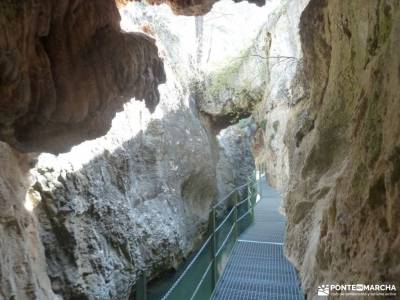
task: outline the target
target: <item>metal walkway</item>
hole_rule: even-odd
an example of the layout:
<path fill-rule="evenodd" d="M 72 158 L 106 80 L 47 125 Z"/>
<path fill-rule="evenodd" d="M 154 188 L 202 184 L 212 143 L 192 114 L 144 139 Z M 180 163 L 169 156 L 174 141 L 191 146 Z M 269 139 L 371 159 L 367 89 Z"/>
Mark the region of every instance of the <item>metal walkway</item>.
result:
<path fill-rule="evenodd" d="M 281 197 L 277 191 L 266 185 L 264 176 L 260 183 L 261 194 L 261 198 L 255 209 L 255 217 L 254 224 L 249 227 L 240 237 L 235 245 L 225 270 L 215 289 L 213 299 L 216 300 L 265 300 L 279 299 L 286 300 L 303 300 L 304 298 L 296 272 L 294 268 L 285 257 L 283 253 L 283 244 L 285 225 L 285 219 L 279 211 L 281 201 Z"/>

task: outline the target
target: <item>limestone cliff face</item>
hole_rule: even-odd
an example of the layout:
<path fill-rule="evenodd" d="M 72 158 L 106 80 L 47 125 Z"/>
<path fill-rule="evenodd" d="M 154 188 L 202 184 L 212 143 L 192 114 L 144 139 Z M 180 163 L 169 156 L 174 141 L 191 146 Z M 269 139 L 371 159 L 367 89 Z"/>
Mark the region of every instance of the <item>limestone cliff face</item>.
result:
<path fill-rule="evenodd" d="M 201 115 L 208 120 L 210 124 L 217 132 L 239 122 L 239 120 L 250 117 L 254 109 L 262 100 L 264 96 L 266 80 L 266 62 L 264 59 L 268 42 L 268 33 L 262 24 L 254 29 L 257 33 L 253 40 L 247 45 L 243 44 L 236 47 L 232 57 L 225 60 L 223 66 L 212 69 L 205 73 L 203 82 L 199 85 L 196 97 L 198 108 Z"/>
<path fill-rule="evenodd" d="M 40 234 L 46 253 L 48 272 L 54 292 L 68 299 L 128 299 L 139 272 L 144 271 L 150 279 L 177 266 L 199 243 L 208 224 L 208 210 L 217 196 L 216 172 L 215 165 L 218 157 L 208 133 L 190 107 L 191 100 L 187 95 L 187 82 L 178 80 L 185 77 L 187 65 L 182 62 L 182 67 L 175 68 L 178 58 L 168 54 L 167 50 L 175 54 L 188 55 L 180 50 L 180 40 L 171 38 L 173 34 L 164 23 L 161 29 L 154 27 L 153 31 L 164 54 L 168 83 L 160 88 L 160 103 L 154 114 L 150 115 L 144 106 L 132 101 L 125 105 L 123 112 L 117 114 L 110 131 L 104 137 L 77 146 L 69 153 L 56 157 L 42 155 L 36 168 L 34 188 L 41 194 L 42 200 L 36 210 L 40 223 Z M 123 11 L 131 30 L 142 25 L 145 20 L 140 15 L 146 13 L 146 6 L 132 10 Z"/>
<path fill-rule="evenodd" d="M 390 283 L 400 285 L 400 258 L 398 250 L 400 246 L 400 122 L 400 57 L 398 49 L 400 42 L 400 1 L 342 1 L 312 0 L 301 16 L 301 37 L 304 54 L 304 79 L 309 85 L 310 98 L 300 102 L 294 107 L 289 126 L 289 135 L 293 137 L 289 143 L 291 175 L 289 190 L 285 205 L 288 218 L 286 253 L 299 269 L 306 290 L 311 298 L 315 298 L 317 284 L 334 283 Z"/>
<path fill-rule="evenodd" d="M 210 206 L 220 196 L 224 196 L 237 185 L 245 183 L 254 167 L 250 150 L 250 130 L 239 128 L 229 128 L 222 138 L 224 142 L 217 162 L 213 152 L 214 146 L 201 122 L 188 109 L 182 108 L 159 119 L 150 121 L 146 129 L 113 150 L 106 149 L 118 139 L 120 129 L 129 130 L 129 126 L 118 126 L 99 141 L 76 147 L 71 153 L 55 158 L 59 162 L 42 157 L 36 170 L 34 187 L 41 195 L 42 201 L 36 210 L 40 223 L 40 236 L 45 248 L 48 272 L 54 292 L 66 299 L 86 298 L 93 299 L 128 299 L 139 272 L 143 270 L 151 279 L 176 266 L 198 246 L 207 227 Z M 73 158 L 88 151 L 101 150 L 100 154 L 82 165 L 73 163 Z M 127 118 L 133 114 L 129 109 L 119 114 L 116 121 L 128 125 Z M 234 168 L 234 174 L 228 173 Z"/>
<path fill-rule="evenodd" d="M 112 129 L 105 137 L 89 145 L 76 147 L 71 153 L 57 159 L 67 163 L 59 167 L 54 161 L 39 163 L 34 187 L 42 196 L 42 201 L 37 210 L 40 222 L 41 236 L 46 252 L 48 271 L 54 292 L 61 295 L 66 299 L 86 298 L 91 299 L 127 299 L 141 269 L 151 278 L 177 266 L 199 243 L 208 223 L 208 211 L 217 194 L 214 160 L 207 134 L 199 121 L 189 110 L 182 107 L 165 115 L 162 119 L 151 120 L 143 131 L 124 142 L 118 142 L 121 130 L 129 130 L 129 119 L 133 114 L 127 109 L 116 118 L 123 116 L 122 125 Z M 75 157 L 96 149 L 100 150 L 100 154 L 82 165 L 74 165 Z M 107 146 L 116 143 L 117 147 L 112 150 Z"/>
<path fill-rule="evenodd" d="M 236 187 L 240 186 L 248 182 L 255 169 L 254 158 L 251 151 L 251 145 L 253 136 L 255 129 L 255 122 L 250 118 L 242 120 L 237 124 L 229 127 L 221 132 L 218 137 L 220 148 L 217 170 L 217 180 L 218 184 L 219 198 L 226 196 L 229 193 Z"/>
<path fill-rule="evenodd" d="M 147 36 L 139 33 L 123 33 L 119 25 L 120 17 L 115 0 L 83 0 L 69 1 L 31 0 L 23 1 L 3 0 L 0 5 L 0 23 L 3 29 L 0 36 L 0 140 L 5 141 L 22 152 L 49 152 L 56 153 L 65 152 L 78 143 L 104 135 L 111 126 L 111 122 L 116 112 L 122 110 L 122 105 L 133 97 L 139 100 L 144 100 L 150 111 L 154 110 L 159 101 L 157 86 L 165 81 L 165 74 L 154 41 Z M 198 15 L 208 12 L 216 0 L 179 1 L 149 1 L 154 4 L 168 3 L 177 14 Z M 265 0 L 251 0 L 259 5 L 263 5 Z M 122 4 L 129 1 L 116 1 Z"/>
<path fill-rule="evenodd" d="M 165 3 L 170 6 L 174 13 L 178 15 L 198 16 L 203 15 L 209 12 L 215 3 L 220 0 L 193 0 L 189 1 L 181 0 L 150 0 L 149 3 L 155 5 L 163 4 Z M 245 1 L 256 4 L 257 6 L 261 6 L 265 5 L 265 0 L 232 0 L 235 2 L 240 2 Z M 131 0 L 118 0 L 121 2 L 125 3 Z"/>
<path fill-rule="evenodd" d="M 286 190 L 289 177 L 288 149 L 284 142 L 286 127 L 291 106 L 305 96 L 304 88 L 298 80 L 298 70 L 302 64 L 302 56 L 298 24 L 302 12 L 309 0 L 300 1 L 281 1 L 273 11 L 269 14 L 264 28 L 266 41 L 265 50 L 261 55 L 265 73 L 265 88 L 262 102 L 257 105 L 253 113 L 258 126 L 254 141 L 254 153 L 257 165 L 264 167 L 269 184 L 283 192 Z"/>
<path fill-rule="evenodd" d="M 34 195 L 25 193 L 30 185 L 29 176 L 29 169 L 35 164 L 35 158 L 28 155 L 22 155 L 10 148 L 7 144 L 0 142 L 0 159 L 1 163 L 0 174 L 0 299 L 57 299 L 51 289 L 50 281 L 47 275 L 45 258 L 44 257 L 44 250 L 38 234 L 38 225 L 37 218 L 24 207 L 24 203 L 28 208 Z"/>
<path fill-rule="evenodd" d="M 34 178 L 33 187 L 41 196 L 41 203 L 34 209 L 39 221 L 40 237 L 45 250 L 47 270 L 53 292 L 65 299 L 129 299 L 138 275 L 143 270 L 150 280 L 175 267 L 198 246 L 208 225 L 209 208 L 222 192 L 232 187 L 229 180 L 236 184 L 251 174 L 253 163 L 245 166 L 244 162 L 252 162 L 249 145 L 250 129 L 240 136 L 235 136 L 241 129 L 234 130 L 224 143 L 224 150 L 220 153 L 218 142 L 211 129 L 202 124 L 190 93 L 188 77 L 193 68 L 179 38 L 170 27 L 170 17 L 160 12 L 153 15 L 156 9 L 140 4 L 122 10 L 123 24 L 128 31 L 144 27 L 155 36 L 164 61 L 168 80 L 167 84 L 160 86 L 160 103 L 152 116 L 142 104 L 131 100 L 113 121 L 111 129 L 105 136 L 74 147 L 71 152 L 57 156 L 40 155 L 38 165 L 32 173 Z M 242 163 L 231 177 L 224 176 L 232 167 L 233 160 L 230 155 L 239 155 Z M 217 180 L 217 167 L 219 158 L 223 153 L 229 162 L 218 170 L 221 180 Z M 154 16 L 158 16 L 157 22 L 152 22 Z M 242 140 L 248 143 L 237 144 Z"/>
<path fill-rule="evenodd" d="M 270 9 L 265 9 L 257 24 L 253 25 L 253 30 L 257 33 L 249 43 L 233 44 L 236 52 L 231 54 L 232 58 L 225 61 L 223 67 L 213 69 L 206 73 L 204 83 L 200 87 L 197 103 L 201 114 L 206 117 L 217 131 L 228 126 L 242 118 L 252 115 L 257 125 L 253 141 L 253 151 L 257 165 L 266 167 L 267 178 L 270 184 L 282 191 L 286 190 L 289 174 L 288 150 L 284 142 L 287 122 L 291 106 L 305 96 L 306 92 L 298 77 L 298 71 L 302 63 L 302 58 L 299 31 L 299 22 L 301 13 L 309 0 L 297 1 L 284 0 L 275 2 Z"/>
<path fill-rule="evenodd" d="M 142 33 L 127 33 L 120 29 L 120 17 L 114 1 L 29 1 L 1 1 L 0 21 L 3 30 L 0 36 L 0 139 L 22 152 L 43 151 L 55 153 L 64 152 L 83 141 L 104 135 L 109 129 L 116 112 L 123 110 L 114 121 L 111 130 L 105 137 L 77 146 L 72 152 L 59 156 L 42 155 L 36 169 L 32 171 L 33 183 L 28 170 L 35 164 L 35 157 L 12 150 L 7 144 L 0 142 L 1 247 L 0 298 L 31 299 L 128 299 L 138 273 L 144 270 L 151 279 L 167 269 L 173 268 L 196 247 L 208 222 L 208 210 L 222 186 L 230 187 L 228 180 L 216 182 L 216 169 L 219 147 L 215 136 L 199 120 L 193 101 L 188 95 L 189 87 L 187 79 L 193 67 L 180 48 L 179 40 L 170 29 L 158 28 L 145 32 L 155 35 L 162 47 L 162 55 L 167 61 L 168 85 L 161 87 L 161 97 L 157 86 L 165 81 L 165 70 L 154 39 Z M 146 109 L 135 102 L 132 98 L 145 101 Z M 129 16 L 135 20 L 146 20 L 144 16 Z M 228 151 L 230 146 L 227 140 L 224 150 Z M 204 0 L 199 5 L 207 7 Z M 156 114 L 150 117 L 148 110 Z M 245 171 L 237 176 L 245 177 Z"/>

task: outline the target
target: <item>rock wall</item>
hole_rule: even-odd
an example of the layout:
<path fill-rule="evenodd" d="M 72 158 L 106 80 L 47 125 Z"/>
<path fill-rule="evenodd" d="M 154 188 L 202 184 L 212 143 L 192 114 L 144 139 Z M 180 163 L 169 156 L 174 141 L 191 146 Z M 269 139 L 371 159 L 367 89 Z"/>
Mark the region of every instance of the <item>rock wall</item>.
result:
<path fill-rule="evenodd" d="M 249 146 L 250 130 L 231 129 L 232 133 L 224 140 L 222 152 L 213 131 L 202 123 L 190 94 L 189 75 L 194 69 L 179 36 L 175 35 L 168 16 L 161 13 L 154 14 L 154 8 L 139 4 L 122 11 L 123 25 L 128 30 L 143 28 L 155 36 L 163 59 L 168 82 L 160 88 L 160 103 L 153 115 L 149 114 L 143 105 L 133 101 L 129 102 L 113 121 L 111 129 L 104 137 L 75 146 L 71 152 L 56 156 L 41 154 L 37 168 L 33 171 L 34 179 L 33 187 L 40 195 L 41 200 L 35 211 L 39 220 L 40 236 L 45 250 L 48 276 L 54 293 L 65 299 L 128 299 L 133 291 L 133 286 L 139 273 L 144 270 L 150 280 L 178 266 L 199 244 L 208 225 L 209 209 L 213 202 L 234 184 L 241 182 L 252 172 L 252 160 Z M 217 167 L 220 154 L 224 156 L 228 163 L 218 167 L 218 174 L 225 173 L 233 168 L 231 164 L 235 162 L 231 155 L 240 155 L 240 164 L 235 164 L 236 170 L 229 179 L 217 177 Z"/>
<path fill-rule="evenodd" d="M 234 39 L 225 41 L 228 43 L 232 43 L 236 46 L 233 51 L 222 60 L 215 59 L 217 63 L 206 65 L 203 80 L 197 84 L 196 102 L 201 116 L 207 120 L 217 133 L 223 129 L 237 123 L 242 119 L 249 118 L 256 106 L 262 101 L 264 94 L 266 82 L 266 63 L 263 59 L 266 53 L 267 35 L 263 21 L 258 21 L 251 25 L 255 32 L 253 38 L 247 43 L 236 44 Z M 227 25 L 219 30 L 229 31 L 229 18 Z M 247 35 L 239 30 L 238 35 Z M 218 45 L 214 46 L 218 49 Z"/>
<path fill-rule="evenodd" d="M 50 283 L 47 273 L 43 247 L 38 234 L 38 224 L 36 216 L 29 211 L 33 195 L 26 192 L 30 184 L 29 175 L 29 169 L 35 164 L 35 157 L 27 155 L 22 155 L 10 148 L 7 144 L 0 142 L 0 159 L 1 163 L 0 174 L 0 294 L 0 299 L 57 299 L 51 289 Z"/>
<path fill-rule="evenodd" d="M 68 151 L 70 147 L 88 139 L 92 139 L 105 134 L 111 126 L 111 121 L 117 111 L 122 110 L 122 105 L 133 97 L 139 100 L 145 100 L 147 106 L 152 112 L 160 101 L 157 86 L 165 81 L 165 73 L 154 40 L 143 34 L 122 32 L 119 25 L 120 17 L 114 0 L 78 1 L 55 1 L 39 0 L 15 1 L 7 0 L 0 3 L 0 23 L 3 29 L 0 35 L 0 138 L 21 151 L 28 152 L 51 152 L 56 153 Z"/>
<path fill-rule="evenodd" d="M 257 21 L 249 21 L 249 25 L 256 33 L 249 42 L 236 44 L 234 40 L 226 42 L 235 45 L 234 49 L 223 49 L 231 54 L 224 62 L 221 67 L 207 68 L 204 82 L 200 85 L 197 100 L 200 113 L 208 119 L 211 124 L 217 131 L 227 127 L 241 119 L 252 115 L 258 127 L 254 135 L 253 144 L 253 152 L 257 165 L 266 167 L 267 178 L 270 184 L 282 191 L 286 189 L 289 176 L 288 150 L 284 141 L 290 107 L 305 96 L 306 92 L 298 78 L 298 70 L 302 64 L 302 55 L 298 25 L 301 13 L 309 0 L 297 1 L 286 0 L 277 2 L 263 10 Z M 209 60 L 213 61 L 214 50 Z M 226 23 L 231 26 L 228 16 Z M 250 34 L 242 32 L 243 37 Z"/>
<path fill-rule="evenodd" d="M 125 3 L 129 1 L 101 0 L 52 1 L 46 0 L 31 0 L 21 1 L 5 0 L 0 3 L 0 23 L 3 29 L 0 35 L 0 140 L 4 141 L 23 152 L 47 152 L 56 153 L 65 152 L 78 143 L 104 135 L 109 129 L 116 112 L 122 110 L 122 105 L 134 97 L 138 100 L 144 100 L 148 108 L 153 112 L 159 101 L 158 85 L 166 80 L 162 62 L 159 57 L 155 41 L 142 33 L 128 33 L 121 31 L 119 24 L 120 18 L 116 3 Z M 165 1 L 149 1 L 154 4 L 167 3 L 177 14 L 198 15 L 208 12 L 216 0 L 181 1 L 171 0 Z M 265 0 L 251 0 L 259 5 L 263 5 Z"/>
<path fill-rule="evenodd" d="M 400 194 L 400 58 L 398 47 L 400 40 L 400 1 L 343 1 L 311 0 L 301 17 L 301 38 L 304 55 L 304 70 L 302 79 L 309 85 L 309 97 L 297 103 L 292 111 L 288 128 L 289 158 L 291 178 L 285 204 L 288 221 L 286 243 L 286 253 L 300 271 L 304 287 L 310 298 L 316 298 L 317 285 L 336 283 L 363 283 L 367 284 L 390 283 L 400 286 L 400 208 L 399 204 Z"/>
<path fill-rule="evenodd" d="M 209 12 L 212 8 L 215 3 L 220 0 L 194 0 L 190 1 L 178 0 L 150 0 L 149 3 L 153 5 L 159 5 L 165 3 L 170 6 L 173 12 L 178 15 L 198 16 L 203 15 Z M 238 2 L 247 1 L 250 3 L 254 3 L 258 6 L 262 6 L 265 5 L 265 0 L 233 0 L 234 2 Z M 116 0 L 123 3 L 125 3 L 131 0 Z"/>
<path fill-rule="evenodd" d="M 150 115 L 143 106 L 132 101 L 114 119 L 111 130 L 104 137 L 74 147 L 71 152 L 57 157 L 42 154 L 34 172 L 35 182 L 33 186 L 41 195 L 42 201 L 36 209 L 40 223 L 40 234 L 45 249 L 49 276 L 51 280 L 53 291 L 67 299 L 128 299 L 138 274 L 144 270 L 150 279 L 175 267 L 197 247 L 208 224 L 208 210 L 217 196 L 216 171 L 215 166 L 218 158 L 217 147 L 197 117 L 187 93 L 188 83 L 180 80 L 191 67 L 184 63 L 176 68 L 176 62 L 184 62 L 185 53 L 180 50 L 180 41 L 166 24 L 152 28 L 164 57 L 168 83 L 160 88 L 160 104 L 154 114 Z M 143 17 L 148 9 L 144 6 L 140 9 L 124 11 L 123 17 L 128 19 L 128 31 L 149 23 Z"/>
<path fill-rule="evenodd" d="M 286 127 L 291 106 L 305 96 L 305 92 L 297 78 L 298 70 L 302 63 L 302 55 L 298 25 L 301 14 L 309 0 L 301 1 L 281 1 L 273 11 L 269 13 L 264 26 L 266 42 L 264 53 L 259 53 L 262 57 L 261 59 L 265 65 L 265 87 L 263 101 L 255 108 L 253 115 L 258 125 L 258 129 L 255 134 L 254 145 L 254 152 L 256 164 L 263 167 L 269 184 L 285 193 L 289 177 L 288 149 L 284 142 Z"/>
<path fill-rule="evenodd" d="M 255 168 L 254 158 L 251 151 L 251 144 L 256 125 L 253 120 L 250 118 L 241 120 L 238 124 L 229 127 L 222 131 L 218 136 L 218 140 L 220 145 L 220 149 L 217 170 L 217 180 L 220 199 L 230 193 L 234 188 L 242 185 L 248 182 L 249 178 L 253 175 Z"/>
<path fill-rule="evenodd" d="M 154 40 L 147 34 L 121 32 L 119 14 L 113 1 L 3 1 L 0 5 L 0 22 L 4 29 L 0 36 L 0 139 L 22 152 L 45 151 L 56 153 L 68 151 L 74 144 L 106 134 L 116 113 L 123 110 L 115 119 L 112 127 L 105 137 L 79 145 L 65 155 L 40 155 L 38 166 L 29 175 L 29 169 L 35 165 L 36 156 L 21 154 L 0 141 L 0 191 L 2 212 L 0 217 L 1 242 L 0 299 L 128 299 L 137 275 L 143 269 L 151 278 L 168 269 L 173 268 L 197 246 L 208 223 L 208 208 L 217 197 L 216 168 L 219 148 L 214 133 L 200 122 L 192 99 L 188 97 L 189 85 L 186 81 L 193 67 L 180 50 L 179 39 L 171 29 L 148 27 L 148 22 L 140 24 L 142 30 L 159 39 L 160 54 Z M 158 85 L 165 81 L 165 71 L 170 81 L 158 91 Z M 134 102 L 131 97 L 145 100 L 145 106 Z M 165 70 L 160 55 L 167 61 Z M 152 118 L 147 110 L 156 111 Z M 230 185 L 222 180 L 218 184 Z M 230 147 L 226 141 L 225 150 Z"/>
<path fill-rule="evenodd" d="M 37 170 L 35 188 L 42 196 L 42 201 L 37 210 L 40 222 L 41 236 L 46 252 L 48 271 L 54 292 L 61 295 L 66 299 L 84 298 L 91 299 L 127 299 L 139 272 L 143 269 L 150 278 L 177 266 L 199 243 L 208 224 L 208 210 L 217 195 L 215 162 L 205 129 L 189 110 L 182 108 L 166 115 L 161 119 L 150 120 L 145 130 L 110 151 L 107 145 L 115 144 L 121 130 L 129 130 L 129 127 L 117 127 L 95 145 L 88 145 L 89 149 L 102 149 L 100 154 L 81 166 L 74 166 L 74 155 L 83 155 L 85 150 L 78 146 L 70 154 L 58 159 L 72 162 L 58 168 L 56 162 L 40 163 Z M 123 125 L 132 113 L 125 111 Z"/>

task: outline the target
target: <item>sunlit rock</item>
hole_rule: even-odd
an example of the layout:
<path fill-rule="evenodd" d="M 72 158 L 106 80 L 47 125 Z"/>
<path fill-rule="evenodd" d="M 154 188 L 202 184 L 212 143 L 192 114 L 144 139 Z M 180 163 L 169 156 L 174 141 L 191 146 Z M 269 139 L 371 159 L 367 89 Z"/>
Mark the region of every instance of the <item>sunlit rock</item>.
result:
<path fill-rule="evenodd" d="M 289 162 L 288 151 L 285 141 L 286 127 L 291 109 L 294 103 L 305 96 L 302 86 L 302 82 L 299 82 L 298 77 L 301 73 L 302 55 L 299 32 L 299 22 L 301 13 L 310 0 L 300 1 L 281 1 L 274 10 L 269 14 L 268 21 L 265 25 L 265 46 L 262 58 L 257 60 L 264 64 L 265 88 L 262 102 L 255 107 L 253 114 L 258 126 L 253 143 L 253 152 L 258 166 L 262 166 L 266 173 L 268 183 L 285 193 L 289 177 Z M 289 134 L 288 139 L 292 138 Z"/>
<path fill-rule="evenodd" d="M 29 155 L 22 155 L 14 150 L 7 144 L 0 142 L 0 275 L 0 298 L 5 299 L 12 297 L 16 299 L 58 299 L 52 290 L 49 278 L 47 274 L 45 255 L 43 246 L 38 233 L 39 224 L 33 209 L 34 208 L 37 194 L 32 191 L 28 194 L 27 193 L 30 184 L 29 175 L 29 171 L 36 158 Z"/>
<path fill-rule="evenodd" d="M 37 167 L 31 172 L 34 179 L 33 188 L 42 195 L 40 205 L 34 209 L 40 220 L 40 234 L 46 253 L 48 272 L 54 292 L 67 299 L 82 297 L 98 299 L 128 299 L 133 293 L 133 286 L 139 274 L 144 271 L 150 281 L 174 269 L 198 247 L 208 227 L 209 211 L 213 203 L 233 188 L 228 179 L 217 180 L 217 168 L 220 156 L 228 157 L 228 164 L 219 168 L 218 175 L 234 167 L 236 172 L 231 176 L 232 184 L 244 183 L 251 174 L 254 165 L 250 151 L 251 129 L 237 128 L 224 143 L 224 151 L 221 150 L 213 131 L 200 121 L 196 106 L 190 92 L 191 76 L 196 75 L 197 69 L 191 58 L 195 52 L 184 36 L 178 35 L 177 31 L 185 26 L 194 29 L 194 18 L 174 17 L 166 7 L 153 7 L 141 4 L 130 4 L 122 9 L 122 27 L 128 31 L 145 29 L 157 39 L 157 45 L 163 58 L 168 81 L 165 85 L 160 85 L 160 103 L 152 115 L 142 103 L 132 100 L 124 105 L 123 111 L 116 114 L 109 132 L 103 137 L 77 145 L 70 152 L 56 156 L 47 154 L 40 155 Z M 234 164 L 233 156 L 240 156 L 240 163 Z M 193 31 L 189 32 L 187 38 L 193 38 Z"/>

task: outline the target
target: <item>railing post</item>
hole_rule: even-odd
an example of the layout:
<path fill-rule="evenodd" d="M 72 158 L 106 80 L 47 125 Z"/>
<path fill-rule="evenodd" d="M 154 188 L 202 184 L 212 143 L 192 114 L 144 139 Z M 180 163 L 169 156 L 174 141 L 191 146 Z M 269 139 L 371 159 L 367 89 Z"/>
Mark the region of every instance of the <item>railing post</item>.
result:
<path fill-rule="evenodd" d="M 136 282 L 136 300 L 147 300 L 147 281 L 146 276 L 144 271 L 142 271 Z"/>
<path fill-rule="evenodd" d="M 235 195 L 234 200 L 234 218 L 235 234 L 235 242 L 238 238 L 238 224 L 237 219 L 238 221 L 237 203 L 237 197 L 238 199 L 237 195 Z M 240 196 L 240 193 L 239 194 Z"/>
<path fill-rule="evenodd" d="M 253 200 L 253 186 L 251 181 L 250 181 L 247 187 L 248 193 L 248 200 L 247 202 L 248 206 L 248 210 L 246 211 L 250 212 L 250 218 L 251 224 L 254 220 Z"/>
<path fill-rule="evenodd" d="M 213 286 L 213 290 L 215 289 L 217 282 L 218 278 L 217 277 L 217 267 L 216 254 L 217 250 L 216 231 L 216 211 L 214 206 L 212 209 L 211 223 L 212 227 L 212 245 L 211 243 L 212 249 L 212 273 L 213 281 L 212 279 Z"/>
<path fill-rule="evenodd" d="M 262 180 L 261 182 L 263 172 L 261 169 L 259 172 L 259 177 L 258 181 L 256 178 L 256 182 L 255 185 L 257 188 L 261 198 L 262 188 Z"/>
<path fill-rule="evenodd" d="M 257 184 L 256 182 L 252 184 L 252 192 L 253 190 L 254 194 L 253 196 L 253 192 L 250 197 L 250 202 L 252 213 L 252 222 L 254 222 L 255 218 L 255 216 L 254 211 L 257 198 L 258 191 L 257 190 Z M 261 183 L 261 180 L 260 181 Z"/>

